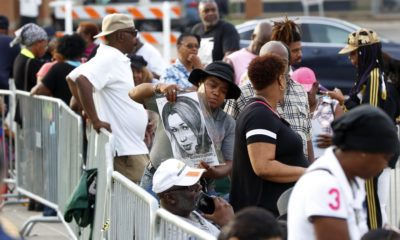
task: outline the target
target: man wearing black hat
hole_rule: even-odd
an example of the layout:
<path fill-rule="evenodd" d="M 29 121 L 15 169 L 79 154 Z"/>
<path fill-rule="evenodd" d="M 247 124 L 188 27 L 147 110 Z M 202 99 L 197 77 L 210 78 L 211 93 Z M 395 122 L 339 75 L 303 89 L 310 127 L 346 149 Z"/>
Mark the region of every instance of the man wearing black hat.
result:
<path fill-rule="evenodd" d="M 203 176 L 212 179 L 219 179 L 228 176 L 231 170 L 232 165 L 235 123 L 232 117 L 223 112 L 220 107 L 226 98 L 236 99 L 240 94 L 240 90 L 234 82 L 234 71 L 232 66 L 224 62 L 218 61 L 210 64 L 204 70 L 198 69 L 193 70 L 189 77 L 189 81 L 200 89 L 204 89 L 206 98 L 205 105 L 208 105 L 211 112 L 215 128 L 211 130 L 211 134 L 215 135 L 213 139 L 218 138 L 221 142 L 221 151 L 226 164 L 219 166 L 211 167 L 202 162 L 200 167 L 207 169 Z M 170 141 L 166 134 L 161 120 L 160 119 L 155 136 L 155 142 L 150 154 L 150 162 L 146 167 L 141 182 L 141 186 L 149 192 L 156 196 L 151 190 L 153 174 L 160 164 L 166 159 L 173 157 L 172 149 L 169 142 Z M 161 83 L 153 84 L 145 83 L 134 88 L 130 91 L 129 95 L 134 101 L 145 104 L 148 109 L 158 112 L 154 96 L 157 94 L 164 94 L 169 102 L 175 102 L 178 96 L 176 92 L 184 90 L 175 84 L 165 84 Z"/>
<path fill-rule="evenodd" d="M 13 64 L 14 60 L 20 51 L 19 45 L 16 45 L 10 48 L 10 43 L 13 39 L 8 34 L 9 22 L 6 16 L 0 15 L 0 50 L 1 54 L 0 55 L 0 89 L 9 89 L 9 85 L 8 82 L 10 77 L 12 77 L 12 72 Z"/>
<path fill-rule="evenodd" d="M 314 162 L 296 184 L 290 197 L 288 211 L 288 239 L 360 239 L 362 235 L 368 231 L 366 215 L 364 179 L 368 179 L 375 176 L 388 166 L 390 159 L 398 156 L 399 144 L 396 128 L 393 122 L 381 109 L 367 105 L 360 105 L 332 122 L 333 136 L 332 141 L 335 146 L 327 149 L 322 157 Z"/>

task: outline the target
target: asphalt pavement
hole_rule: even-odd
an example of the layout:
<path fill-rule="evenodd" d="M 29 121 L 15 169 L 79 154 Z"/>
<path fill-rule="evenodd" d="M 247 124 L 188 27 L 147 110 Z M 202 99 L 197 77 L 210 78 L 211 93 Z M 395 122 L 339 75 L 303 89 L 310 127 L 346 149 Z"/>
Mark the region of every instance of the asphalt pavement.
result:
<path fill-rule="evenodd" d="M 24 237 L 25 240 L 65 240 L 72 239 L 70 238 L 66 229 L 62 223 L 37 223 L 33 228 L 29 236 Z M 4 207 L 1 211 L 1 216 L 5 218 L 15 225 L 20 231 L 23 225 L 29 218 L 34 217 L 38 217 L 42 216 L 42 212 L 31 211 L 27 211 L 27 207 L 20 204 L 13 205 L 8 205 Z"/>

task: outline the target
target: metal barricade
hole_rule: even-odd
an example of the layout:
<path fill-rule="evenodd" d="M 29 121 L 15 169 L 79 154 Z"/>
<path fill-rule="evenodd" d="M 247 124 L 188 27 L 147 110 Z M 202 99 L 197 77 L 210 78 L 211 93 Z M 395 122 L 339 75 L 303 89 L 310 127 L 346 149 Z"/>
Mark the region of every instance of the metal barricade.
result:
<path fill-rule="evenodd" d="M 93 227 L 93 239 L 109 239 L 109 231 L 108 225 L 110 221 L 111 184 L 111 175 L 113 171 L 113 157 L 115 152 L 114 147 L 114 138 L 112 134 L 103 129 L 102 128 L 98 135 L 92 127 L 90 134 L 88 144 L 88 152 L 86 169 L 97 168 L 96 197 L 94 222 Z M 87 239 L 89 229 L 85 229 L 82 239 Z"/>
<path fill-rule="evenodd" d="M 67 224 L 63 218 L 63 212 L 65 208 L 65 204 L 79 180 L 81 174 L 82 158 L 82 125 L 80 117 L 69 109 L 67 105 L 59 99 L 42 96 L 30 96 L 28 92 L 15 91 L 16 107 L 16 111 L 15 120 L 17 124 L 16 131 L 16 139 L 15 143 L 17 176 L 17 191 L 47 206 L 52 208 L 57 212 L 57 216 L 51 217 L 39 217 L 29 219 L 24 225 L 21 230 L 21 235 L 28 235 L 36 222 L 62 222 L 66 227 L 73 240 L 76 239 L 78 229 L 75 223 Z"/>
<path fill-rule="evenodd" d="M 1 130 L 0 137 L 0 141 L 1 145 L 0 152 L 0 158 L 3 164 L 3 172 L 1 173 L 4 178 L 8 178 L 9 175 L 13 172 L 12 170 L 14 169 L 12 165 L 13 165 L 12 158 L 13 160 L 12 151 L 12 145 L 13 143 L 11 131 L 11 127 L 9 121 L 6 122 L 7 107 L 7 103 L 11 100 L 11 91 L 5 90 L 0 90 L 0 108 L 1 120 L 0 132 Z M 6 123 L 9 127 L 8 138 L 4 127 Z"/>
<path fill-rule="evenodd" d="M 82 120 L 80 116 L 76 114 L 63 102 L 61 102 L 59 114 L 60 114 L 59 121 L 59 136 L 60 136 L 58 148 L 58 209 L 60 210 L 61 214 L 65 212 L 66 203 L 79 181 L 82 174 L 83 160 L 83 137 Z M 74 221 L 68 224 L 76 236 L 77 236 L 79 230 L 77 225 Z"/>
<path fill-rule="evenodd" d="M 37 97 L 31 97 L 28 92 L 16 91 L 17 109 L 16 113 L 17 125 L 17 133 L 16 138 L 17 148 L 16 155 L 18 176 L 17 181 L 17 187 L 18 191 L 52 208 L 57 208 L 57 191 L 58 175 L 57 171 L 58 145 L 59 107 L 60 100 L 43 96 Z"/>
<path fill-rule="evenodd" d="M 208 240 L 215 240 L 216 238 L 210 234 L 194 226 L 173 214 L 164 209 L 159 208 L 156 213 L 155 239 L 160 240 L 185 240 L 189 239 Z"/>
<path fill-rule="evenodd" d="M 111 239 L 153 239 L 154 233 L 154 225 L 156 212 L 159 207 L 156 199 L 139 186 L 118 172 L 114 171 L 112 174 L 112 191 L 111 214 L 111 224 L 110 222 Z"/>
<path fill-rule="evenodd" d="M 7 184 L 7 193 L 2 195 L 4 200 L 0 206 L 3 207 L 10 204 L 23 203 L 27 202 L 27 199 L 23 199 L 21 194 L 16 191 L 16 171 L 14 153 L 14 143 L 13 134 L 14 124 L 13 120 L 15 109 L 14 104 L 15 100 L 13 92 L 9 90 L 0 90 L 0 101 L 1 126 L 0 143 L 1 147 L 0 154 L 0 161 L 2 161 L 3 167 L 3 172 L 1 173 L 3 178 L 3 182 Z M 8 130 L 5 127 L 7 124 Z"/>

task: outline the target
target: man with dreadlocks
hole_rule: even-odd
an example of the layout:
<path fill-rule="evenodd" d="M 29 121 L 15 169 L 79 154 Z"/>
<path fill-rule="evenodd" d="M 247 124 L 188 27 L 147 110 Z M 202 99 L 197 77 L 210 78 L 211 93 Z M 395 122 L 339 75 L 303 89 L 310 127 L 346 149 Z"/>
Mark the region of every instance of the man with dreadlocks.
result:
<path fill-rule="evenodd" d="M 280 41 L 285 43 L 289 47 L 291 56 L 290 65 L 295 66 L 301 62 L 302 54 L 301 47 L 302 49 L 301 40 L 301 27 L 292 20 L 289 20 L 286 15 L 283 22 L 274 22 L 274 27 L 272 31 L 271 40 Z"/>
<path fill-rule="evenodd" d="M 345 54 L 349 53 L 349 58 L 354 66 L 358 68 L 358 74 L 354 85 L 349 94 L 349 98 L 344 103 L 345 110 L 349 110 L 361 104 L 369 104 L 383 109 L 394 121 L 394 116 L 390 99 L 390 91 L 388 91 L 388 86 L 383 72 L 384 68 L 381 48 L 381 44 L 375 31 L 363 28 L 350 34 L 349 33 L 347 45 L 338 54 Z M 367 196 L 366 200 L 368 213 L 368 228 L 375 229 L 382 227 L 387 221 L 385 207 L 389 192 L 390 174 L 389 168 L 387 168 L 377 177 L 372 178 L 366 181 L 366 188 Z M 394 168 L 397 158 L 396 156 L 389 161 L 389 167 Z"/>

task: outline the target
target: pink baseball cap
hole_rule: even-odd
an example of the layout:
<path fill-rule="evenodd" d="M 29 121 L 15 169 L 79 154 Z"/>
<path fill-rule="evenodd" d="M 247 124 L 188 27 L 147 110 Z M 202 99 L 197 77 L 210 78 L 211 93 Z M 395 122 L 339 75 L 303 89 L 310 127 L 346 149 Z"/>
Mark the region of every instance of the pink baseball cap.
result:
<path fill-rule="evenodd" d="M 309 92 L 311 90 L 313 83 L 317 82 L 316 81 L 316 78 L 314 72 L 309 68 L 305 67 L 301 67 L 296 70 L 295 70 L 291 76 L 291 78 L 301 84 L 306 91 L 307 92 Z"/>

